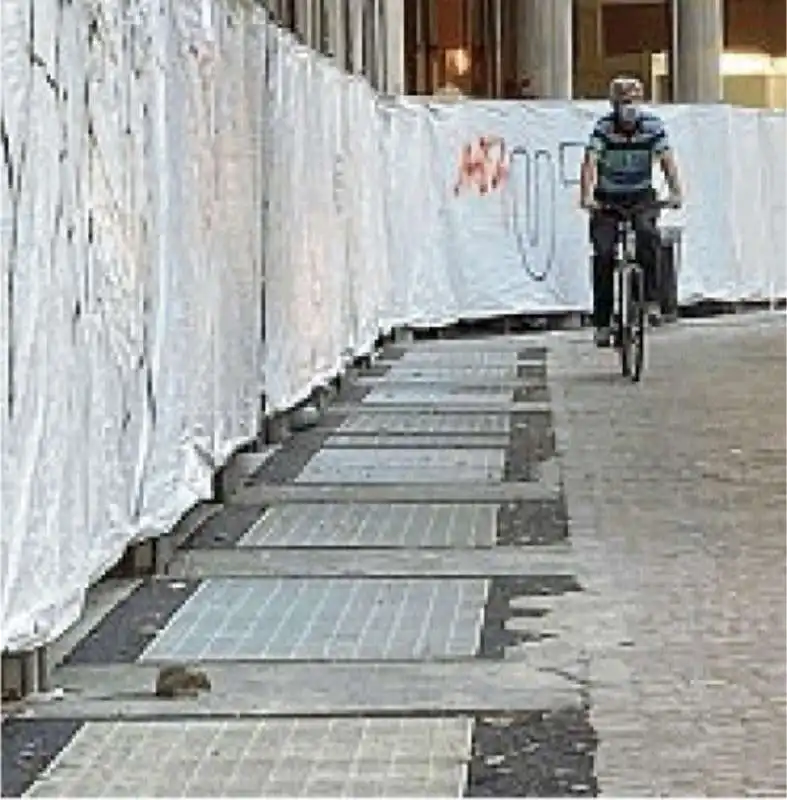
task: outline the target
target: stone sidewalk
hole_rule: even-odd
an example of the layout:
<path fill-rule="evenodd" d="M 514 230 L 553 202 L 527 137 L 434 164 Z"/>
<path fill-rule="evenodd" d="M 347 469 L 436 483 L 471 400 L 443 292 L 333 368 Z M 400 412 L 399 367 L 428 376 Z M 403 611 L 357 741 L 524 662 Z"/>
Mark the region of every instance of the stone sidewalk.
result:
<path fill-rule="evenodd" d="M 577 337 L 562 337 L 551 347 L 549 363 L 557 437 L 572 525 L 572 545 L 587 595 L 598 597 L 607 613 L 602 624 L 586 629 L 584 645 L 591 667 L 592 721 L 600 739 L 596 773 L 604 794 L 664 796 L 787 796 L 785 580 L 785 502 L 785 315 L 764 313 L 684 323 L 651 336 L 648 367 L 641 387 L 623 386 L 611 381 L 608 355 L 585 346 Z"/>
<path fill-rule="evenodd" d="M 757 315 L 678 326 L 652 336 L 646 379 L 637 387 L 618 379 L 612 356 L 589 347 L 587 332 L 429 342 L 393 349 L 348 388 L 318 426 L 288 441 L 188 542 L 165 577 L 137 585 L 74 649 L 53 677 L 63 699 L 35 704 L 3 728 L 3 794 L 37 796 L 547 796 L 784 793 L 784 441 L 784 316 Z M 161 700 L 151 692 L 160 666 L 170 661 L 195 662 L 209 674 L 213 689 L 195 699 Z"/>

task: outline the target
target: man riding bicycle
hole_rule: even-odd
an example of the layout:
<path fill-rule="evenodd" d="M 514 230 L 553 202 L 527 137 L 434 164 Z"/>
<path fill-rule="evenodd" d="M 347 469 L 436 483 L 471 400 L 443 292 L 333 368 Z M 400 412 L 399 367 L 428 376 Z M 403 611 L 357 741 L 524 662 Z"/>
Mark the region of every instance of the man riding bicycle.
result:
<path fill-rule="evenodd" d="M 611 82 L 609 95 L 613 110 L 596 122 L 587 147 L 581 173 L 581 206 L 590 212 L 590 235 L 594 250 L 593 273 L 593 321 L 597 346 L 609 347 L 611 334 L 611 318 L 614 298 L 613 277 L 617 223 L 616 214 L 604 208 L 605 204 L 631 208 L 645 206 L 634 218 L 636 237 L 637 260 L 643 270 L 650 322 L 655 325 L 660 323 L 658 276 L 660 237 L 657 227 L 658 210 L 646 206 L 657 198 L 653 183 L 653 161 L 658 159 L 670 192 L 668 206 L 678 209 L 682 204 L 682 195 L 678 170 L 664 125 L 660 118 L 642 108 L 643 86 L 637 78 L 619 77 Z"/>

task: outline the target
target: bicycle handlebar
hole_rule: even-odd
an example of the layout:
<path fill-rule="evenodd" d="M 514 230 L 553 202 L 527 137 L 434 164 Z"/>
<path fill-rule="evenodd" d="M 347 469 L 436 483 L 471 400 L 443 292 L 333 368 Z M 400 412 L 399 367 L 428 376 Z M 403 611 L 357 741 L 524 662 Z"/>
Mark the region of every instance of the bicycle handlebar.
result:
<path fill-rule="evenodd" d="M 663 210 L 671 207 L 671 201 L 666 199 L 658 199 L 654 200 L 650 200 L 630 206 L 623 206 L 605 201 L 599 202 L 597 207 L 601 211 L 606 211 L 614 213 L 622 217 L 632 217 L 641 212 L 652 210 Z"/>

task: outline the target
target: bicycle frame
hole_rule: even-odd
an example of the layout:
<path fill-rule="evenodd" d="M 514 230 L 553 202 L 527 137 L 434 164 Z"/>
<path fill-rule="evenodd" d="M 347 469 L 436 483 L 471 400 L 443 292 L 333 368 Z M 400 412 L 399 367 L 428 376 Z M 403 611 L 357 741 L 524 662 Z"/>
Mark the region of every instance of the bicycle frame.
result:
<path fill-rule="evenodd" d="M 636 233 L 633 222 L 630 218 L 622 217 L 618 220 L 618 226 L 616 238 L 616 264 L 636 263 Z"/>
<path fill-rule="evenodd" d="M 626 266 L 636 269 L 637 288 L 639 292 L 637 301 L 643 301 L 644 279 L 641 265 L 637 263 L 636 244 L 636 233 L 634 219 L 640 213 L 650 210 L 659 211 L 669 207 L 669 202 L 664 200 L 653 200 L 644 202 L 628 207 L 610 203 L 602 203 L 601 209 L 616 216 L 617 228 L 615 247 L 615 270 L 619 277 L 618 282 L 622 282 L 623 277 L 621 273 Z M 627 309 L 629 302 L 621 304 Z"/>
<path fill-rule="evenodd" d="M 622 218 L 618 222 L 616 242 L 615 276 L 616 290 L 615 315 L 619 317 L 619 324 L 622 329 L 629 329 L 633 321 L 630 317 L 632 309 L 632 295 L 639 302 L 643 299 L 644 281 L 642 270 L 636 259 L 636 233 L 633 222 L 630 218 Z"/>

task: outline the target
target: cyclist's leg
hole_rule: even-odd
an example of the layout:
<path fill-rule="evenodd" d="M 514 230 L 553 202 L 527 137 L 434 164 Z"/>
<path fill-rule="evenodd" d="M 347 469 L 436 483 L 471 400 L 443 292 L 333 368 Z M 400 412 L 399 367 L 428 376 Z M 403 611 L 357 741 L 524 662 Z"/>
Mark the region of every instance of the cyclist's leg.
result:
<path fill-rule="evenodd" d="M 617 227 L 615 218 L 601 212 L 593 212 L 590 221 L 590 235 L 594 250 L 593 267 L 593 324 L 596 331 L 596 343 L 600 346 L 609 345 L 611 321 L 614 297 L 614 250 Z"/>
<path fill-rule="evenodd" d="M 657 226 L 658 216 L 658 211 L 654 209 L 639 213 L 635 220 L 635 227 L 637 238 L 637 260 L 643 270 L 644 278 L 645 300 L 648 304 L 649 318 L 655 325 L 661 321 L 660 306 L 661 295 L 660 286 L 659 264 L 660 252 L 660 234 Z"/>

